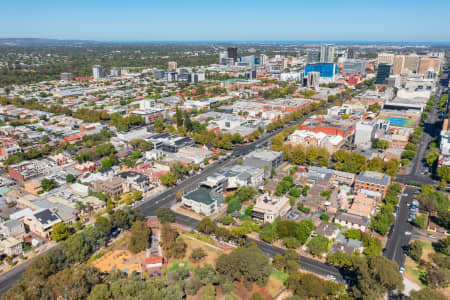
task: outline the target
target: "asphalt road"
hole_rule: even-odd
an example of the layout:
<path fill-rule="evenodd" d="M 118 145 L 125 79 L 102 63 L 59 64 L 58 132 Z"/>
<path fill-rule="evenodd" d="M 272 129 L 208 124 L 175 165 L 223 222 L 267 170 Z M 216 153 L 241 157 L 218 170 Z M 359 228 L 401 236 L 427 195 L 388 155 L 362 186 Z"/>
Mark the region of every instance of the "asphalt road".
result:
<path fill-rule="evenodd" d="M 411 239 L 411 235 L 405 235 L 406 231 L 412 232 L 413 228 L 412 224 L 408 222 L 409 210 L 407 203 L 411 203 L 414 198 L 414 192 L 419 190 L 417 187 L 407 186 L 402 194 L 407 194 L 407 196 L 402 196 L 398 206 L 400 206 L 398 214 L 393 227 L 393 231 L 389 234 L 388 240 L 386 244 L 384 255 L 388 258 L 395 261 L 400 267 L 404 266 L 406 257 L 404 248 L 409 245 Z"/>
<path fill-rule="evenodd" d="M 337 280 L 342 280 L 343 278 L 338 269 L 333 266 L 326 264 L 314 259 L 305 256 L 301 256 L 299 262 L 300 266 L 303 270 L 323 276 L 331 275 L 335 276 Z M 277 254 L 284 254 L 284 249 L 277 247 L 267 243 L 249 238 L 247 238 L 246 243 L 255 242 L 260 249 L 268 256 L 272 258 Z M 194 219 L 184 215 L 179 214 L 175 214 L 176 222 L 182 225 L 192 228 L 196 228 L 198 221 Z"/>
<path fill-rule="evenodd" d="M 276 135 L 280 133 L 285 128 L 280 128 L 265 135 L 254 142 L 245 145 L 235 146 L 233 149 L 233 158 L 227 160 L 215 162 L 204 169 L 201 172 L 190 177 L 166 191 L 160 194 L 147 199 L 136 206 L 145 216 L 153 216 L 158 208 L 163 207 L 169 207 L 176 202 L 176 194 L 181 191 L 183 194 L 191 191 L 198 187 L 198 185 L 208 177 L 212 175 L 221 168 L 233 165 L 238 157 L 244 156 L 259 147 L 264 146 Z M 303 121 L 311 115 L 315 113 L 315 110 L 297 120 L 287 123 L 287 126 L 298 124 Z M 328 103 L 318 109 L 326 109 L 333 103 Z"/>
<path fill-rule="evenodd" d="M 439 121 L 439 116 L 441 113 L 439 109 L 436 104 L 438 103 L 441 96 L 443 92 L 443 88 L 439 87 L 435 93 L 436 99 L 435 105 L 429 115 L 427 119 L 424 123 L 424 129 L 422 141 L 419 143 L 416 156 L 411 163 L 412 167 L 410 174 L 406 175 L 400 175 L 397 177 L 397 181 L 405 183 L 408 181 L 413 181 L 418 182 L 424 184 L 429 184 L 436 185 L 432 178 L 428 175 L 423 174 L 426 167 L 425 156 L 428 152 L 427 149 L 429 145 L 433 138 L 439 137 L 440 132 L 441 128 L 441 124 Z"/>
<path fill-rule="evenodd" d="M 50 248 L 44 251 L 37 256 L 33 258 L 26 261 L 12 269 L 0 275 L 0 297 L 19 280 L 20 280 L 23 273 L 28 265 L 37 257 L 46 254 L 51 250 L 55 248 L 53 247 Z"/>

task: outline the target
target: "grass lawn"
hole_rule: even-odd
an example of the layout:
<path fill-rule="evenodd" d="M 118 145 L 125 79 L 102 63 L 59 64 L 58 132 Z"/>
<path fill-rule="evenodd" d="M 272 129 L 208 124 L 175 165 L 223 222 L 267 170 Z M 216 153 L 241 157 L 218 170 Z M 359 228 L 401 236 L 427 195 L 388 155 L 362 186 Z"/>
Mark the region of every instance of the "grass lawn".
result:
<path fill-rule="evenodd" d="M 405 267 L 405 277 L 422 287 L 425 287 L 424 283 L 420 280 L 421 276 L 424 272 L 424 271 L 419 268 L 418 269 L 418 264 L 413 261 L 410 257 L 407 257 Z"/>
<path fill-rule="evenodd" d="M 171 260 L 169 261 L 168 270 L 169 272 L 173 272 L 178 270 L 181 269 L 185 269 L 189 271 L 193 271 L 194 268 L 191 265 L 189 261 L 181 259 L 177 260 Z"/>
<path fill-rule="evenodd" d="M 272 272 L 270 276 L 272 276 L 280 281 L 284 284 L 287 280 L 289 276 L 288 273 L 281 271 L 276 270 Z"/>
<path fill-rule="evenodd" d="M 408 256 L 406 259 L 405 270 L 405 276 L 410 280 L 414 282 L 422 287 L 426 286 L 420 279 L 423 274 L 424 274 L 424 270 L 420 269 L 418 264 L 414 261 Z M 423 252 L 421 258 L 425 261 L 430 261 L 429 256 L 430 253 L 434 253 L 434 250 L 430 242 L 421 241 L 421 243 L 423 247 Z"/>

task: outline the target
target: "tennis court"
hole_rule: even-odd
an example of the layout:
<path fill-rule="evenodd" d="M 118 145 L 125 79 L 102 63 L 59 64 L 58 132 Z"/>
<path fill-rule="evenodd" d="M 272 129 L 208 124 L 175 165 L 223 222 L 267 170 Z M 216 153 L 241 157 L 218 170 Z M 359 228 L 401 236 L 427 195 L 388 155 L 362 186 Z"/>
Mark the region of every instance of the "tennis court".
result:
<path fill-rule="evenodd" d="M 389 120 L 390 122 L 390 126 L 397 127 L 412 127 L 415 125 L 415 121 L 412 119 L 396 117 L 390 117 L 386 116 L 381 119 L 385 120 Z"/>

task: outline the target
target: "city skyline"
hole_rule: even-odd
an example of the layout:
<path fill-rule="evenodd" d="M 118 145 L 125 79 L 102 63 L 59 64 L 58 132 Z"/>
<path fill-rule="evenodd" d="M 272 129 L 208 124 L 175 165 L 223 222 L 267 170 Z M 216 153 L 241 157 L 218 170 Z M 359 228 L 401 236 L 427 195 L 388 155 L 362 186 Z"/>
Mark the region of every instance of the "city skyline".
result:
<path fill-rule="evenodd" d="M 445 13 L 450 10 L 450 4 L 439 0 L 433 1 L 432 9 L 425 9 L 423 2 L 415 1 L 392 3 L 388 1 L 366 4 L 348 0 L 344 4 L 326 0 L 319 3 L 304 3 L 285 0 L 274 3 L 265 0 L 240 2 L 231 0 L 224 4 L 200 0 L 187 3 L 177 0 L 166 3 L 155 1 L 148 2 L 135 0 L 124 6 L 122 2 L 114 1 L 97 1 L 93 3 L 81 0 L 75 4 L 52 1 L 42 1 L 38 3 L 23 1 L 10 2 L 3 4 L 0 14 L 0 38 L 46 38 L 124 42 L 143 41 L 327 41 L 417 42 L 450 42 L 450 32 L 445 29 L 450 27 L 450 23 Z"/>

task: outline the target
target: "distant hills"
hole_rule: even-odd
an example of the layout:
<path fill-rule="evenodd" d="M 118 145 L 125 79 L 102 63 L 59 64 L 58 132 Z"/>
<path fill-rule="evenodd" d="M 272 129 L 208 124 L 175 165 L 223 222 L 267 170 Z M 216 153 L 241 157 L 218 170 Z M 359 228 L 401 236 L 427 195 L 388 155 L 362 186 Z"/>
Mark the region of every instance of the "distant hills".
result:
<path fill-rule="evenodd" d="M 64 40 L 54 39 L 32 38 L 0 38 L 0 46 L 24 47 L 31 47 L 54 46 L 76 46 L 91 45 L 102 44 L 104 43 L 96 41 L 78 40 Z"/>

